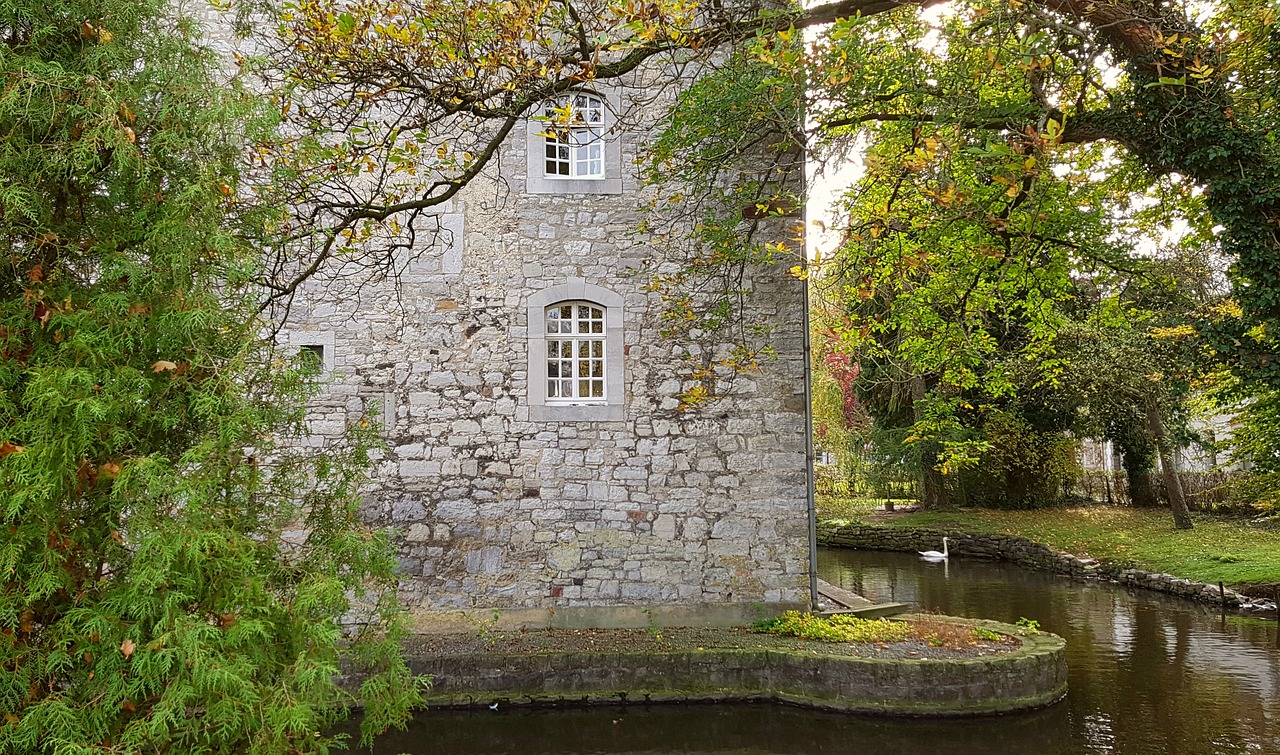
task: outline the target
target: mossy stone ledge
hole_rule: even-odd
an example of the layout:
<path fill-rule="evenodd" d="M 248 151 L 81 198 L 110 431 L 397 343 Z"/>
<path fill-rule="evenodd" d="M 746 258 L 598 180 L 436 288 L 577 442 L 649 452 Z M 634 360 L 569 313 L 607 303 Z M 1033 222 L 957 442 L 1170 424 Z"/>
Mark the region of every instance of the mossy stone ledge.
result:
<path fill-rule="evenodd" d="M 1049 633 L 1032 633 L 1008 624 L 931 615 L 914 617 L 965 623 L 1019 638 L 1021 646 L 1000 655 L 958 659 L 893 659 L 858 657 L 824 652 L 819 642 L 810 650 L 769 648 L 680 650 L 668 652 L 548 652 L 512 654 L 493 653 L 409 657 L 412 671 L 435 678 L 426 696 L 429 707 L 480 707 L 496 703 L 506 705 L 561 706 L 593 704 L 736 701 L 776 701 L 822 709 L 888 715 L 953 717 L 1016 712 L 1044 707 L 1064 698 L 1067 688 L 1065 641 Z"/>

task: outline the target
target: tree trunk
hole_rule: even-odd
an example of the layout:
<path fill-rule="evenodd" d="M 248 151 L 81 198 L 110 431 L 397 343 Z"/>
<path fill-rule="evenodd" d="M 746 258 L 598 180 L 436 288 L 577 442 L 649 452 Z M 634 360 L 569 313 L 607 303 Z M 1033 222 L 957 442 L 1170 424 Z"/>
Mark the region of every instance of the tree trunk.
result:
<path fill-rule="evenodd" d="M 921 471 L 922 494 L 920 503 L 922 508 L 930 509 L 945 508 L 949 506 L 950 500 L 943 476 L 933 466 L 937 458 L 936 449 L 925 454 L 922 458 L 923 467 Z M 936 444 L 929 444 L 936 448 Z"/>
<path fill-rule="evenodd" d="M 1135 423 L 1122 422 L 1112 427 L 1110 435 L 1119 448 L 1122 458 L 1122 466 L 1126 477 L 1127 491 L 1130 505 L 1141 508 L 1150 508 L 1160 505 L 1153 482 L 1151 470 L 1154 466 L 1156 453 L 1148 430 L 1137 423 L 1147 424 L 1144 417 L 1134 417 Z"/>
<path fill-rule="evenodd" d="M 1133 507 L 1144 508 L 1151 508 L 1159 505 L 1156 491 L 1152 481 L 1152 474 L 1150 470 L 1126 465 L 1125 471 L 1130 503 Z"/>
<path fill-rule="evenodd" d="M 1153 403 L 1149 403 L 1146 411 L 1151 433 L 1156 443 L 1160 461 L 1163 480 L 1167 491 L 1176 529 L 1191 529 L 1193 525 L 1177 471 L 1174 455 L 1170 447 L 1160 410 Z"/>
<path fill-rule="evenodd" d="M 943 475 L 936 468 L 940 445 L 933 441 L 921 441 L 919 461 L 921 480 L 921 507 L 927 509 L 945 508 L 951 504 Z M 923 417 L 922 403 L 926 393 L 924 379 L 919 376 L 912 376 L 909 384 L 912 400 L 913 417 L 918 423 Z"/>

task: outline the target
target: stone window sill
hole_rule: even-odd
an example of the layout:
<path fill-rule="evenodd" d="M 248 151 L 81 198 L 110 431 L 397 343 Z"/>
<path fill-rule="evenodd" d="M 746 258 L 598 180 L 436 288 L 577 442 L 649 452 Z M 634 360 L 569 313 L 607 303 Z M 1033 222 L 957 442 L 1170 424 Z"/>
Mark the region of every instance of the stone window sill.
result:
<path fill-rule="evenodd" d="M 625 419 L 625 407 L 621 404 L 550 404 L 536 405 L 530 406 L 530 420 L 535 421 L 563 421 L 567 422 L 590 421 L 621 421 Z"/>

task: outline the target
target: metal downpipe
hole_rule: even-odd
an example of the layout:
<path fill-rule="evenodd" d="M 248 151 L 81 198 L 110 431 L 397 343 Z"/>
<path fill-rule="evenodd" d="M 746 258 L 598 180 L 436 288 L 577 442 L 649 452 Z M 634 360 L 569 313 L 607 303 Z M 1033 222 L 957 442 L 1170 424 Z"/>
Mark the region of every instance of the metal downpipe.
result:
<path fill-rule="evenodd" d="M 804 400 L 806 459 L 806 495 L 808 526 L 809 564 L 809 582 L 811 610 L 818 610 L 818 594 L 816 526 L 817 522 L 814 477 L 815 455 L 814 440 L 812 389 L 812 351 L 810 325 L 810 283 L 807 275 L 801 279 L 803 287 L 803 317 Z M 806 272 L 808 263 L 806 258 L 805 265 Z"/>

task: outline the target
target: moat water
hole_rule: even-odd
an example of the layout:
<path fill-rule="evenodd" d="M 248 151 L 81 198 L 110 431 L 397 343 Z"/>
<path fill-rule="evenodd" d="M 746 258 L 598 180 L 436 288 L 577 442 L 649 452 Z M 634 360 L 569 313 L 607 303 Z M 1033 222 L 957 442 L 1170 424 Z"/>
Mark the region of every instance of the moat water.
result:
<path fill-rule="evenodd" d="M 960 559 L 933 565 L 908 554 L 828 549 L 820 553 L 820 577 L 875 600 L 911 602 L 923 610 L 1012 622 L 1024 617 L 1067 639 L 1070 692 L 1063 702 L 1033 713 L 959 721 L 876 719 L 765 705 L 704 705 L 596 708 L 575 710 L 431 712 L 419 716 L 408 731 L 382 737 L 376 751 L 380 755 L 407 753 L 557 755 L 799 755 L 834 753 L 889 755 L 1102 755 L 1216 755 L 1232 753 L 1280 755 L 1280 640 L 1276 621 L 1219 614 L 1213 607 L 1141 590 L 1074 581 L 1005 564 Z"/>

